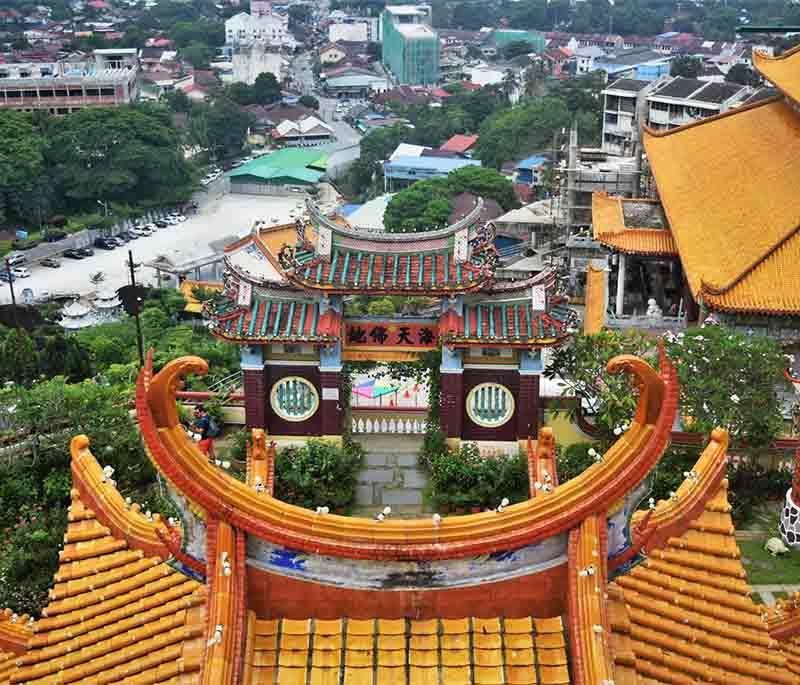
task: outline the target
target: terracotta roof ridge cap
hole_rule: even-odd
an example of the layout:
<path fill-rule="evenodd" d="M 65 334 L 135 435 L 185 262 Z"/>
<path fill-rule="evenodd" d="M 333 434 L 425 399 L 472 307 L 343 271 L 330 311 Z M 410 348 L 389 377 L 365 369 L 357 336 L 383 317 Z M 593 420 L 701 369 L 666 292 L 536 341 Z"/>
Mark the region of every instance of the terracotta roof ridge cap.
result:
<path fill-rule="evenodd" d="M 788 242 L 800 234 L 800 223 L 799 223 L 782 238 L 774 244 L 762 255 L 757 258 L 740 273 L 732 279 L 729 283 L 721 285 L 716 285 L 701 279 L 701 290 L 706 293 L 713 295 L 721 295 L 730 291 L 744 280 L 763 263 L 768 259 Z"/>
<path fill-rule="evenodd" d="M 724 118 L 745 112 L 760 107 L 776 103 L 782 101 L 784 96 L 778 95 L 753 102 L 739 107 L 733 108 L 715 115 L 697 120 L 671 129 L 661 130 L 656 130 L 645 124 L 643 128 L 645 135 L 643 141 L 649 137 L 654 138 L 662 138 L 677 134 L 696 127 L 713 123 Z"/>

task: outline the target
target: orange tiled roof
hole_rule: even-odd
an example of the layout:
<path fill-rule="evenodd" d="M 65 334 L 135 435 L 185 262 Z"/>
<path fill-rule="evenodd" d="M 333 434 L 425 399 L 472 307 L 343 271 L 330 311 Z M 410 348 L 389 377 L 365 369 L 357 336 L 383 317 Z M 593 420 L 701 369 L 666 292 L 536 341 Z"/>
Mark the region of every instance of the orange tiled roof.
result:
<path fill-rule="evenodd" d="M 776 57 L 771 57 L 757 50 L 753 51 L 752 57 L 754 66 L 764 77 L 770 81 L 785 95 L 790 98 L 796 103 L 800 103 L 800 45 Z"/>
<path fill-rule="evenodd" d="M 609 604 L 618 670 L 638 674 L 640 683 L 665 684 L 705 682 L 728 683 L 797 683 L 797 676 L 787 669 L 787 661 L 778 642 L 771 637 L 760 609 L 752 601 L 734 532 L 727 495 L 727 481 L 723 481 L 715 495 L 706 502 L 703 510 L 680 536 L 671 537 L 663 547 L 651 551 L 648 558 L 628 574 L 617 578 L 608 588 Z"/>
<path fill-rule="evenodd" d="M 623 211 L 624 198 L 610 196 L 606 193 L 592 193 L 592 217 L 594 238 L 622 253 L 645 255 L 677 255 L 677 249 L 671 232 L 667 229 L 626 226 Z M 648 200 L 635 200 L 639 202 L 652 202 Z"/>
<path fill-rule="evenodd" d="M 258 619 L 250 611 L 245 650 L 244 685 L 268 683 L 346 683 L 354 685 L 436 685 L 440 682 L 450 685 L 485 685 L 543 683 L 550 685 L 566 685 L 570 682 L 562 618 L 479 619 L 475 618 L 419 620 L 355 619 L 316 620 Z"/>
<path fill-rule="evenodd" d="M 606 296 L 606 277 L 604 269 L 595 267 L 590 264 L 587 268 L 586 300 L 584 318 L 584 333 L 588 335 L 597 333 L 601 331 L 605 322 Z"/>
<path fill-rule="evenodd" d="M 702 297 L 711 305 L 721 309 L 783 314 L 800 312 L 800 296 L 796 257 L 800 252 L 797 234 L 800 223 L 800 195 L 797 191 L 797 180 L 800 176 L 800 113 L 782 99 L 764 101 L 667 132 L 645 131 L 644 142 L 667 217 L 693 294 Z"/>
<path fill-rule="evenodd" d="M 41 619 L 35 622 L 24 654 L 16 657 L 0 654 L 0 684 L 51 685 L 66 683 L 121 683 L 132 684 L 179 682 L 183 685 L 198 683 L 203 651 L 202 637 L 205 624 L 205 590 L 201 584 L 184 576 L 157 557 L 146 557 L 142 552 L 129 548 L 125 541 L 111 535 L 109 529 L 97 520 L 93 511 L 84 505 L 77 490 L 73 490 L 65 542 L 49 603 Z"/>

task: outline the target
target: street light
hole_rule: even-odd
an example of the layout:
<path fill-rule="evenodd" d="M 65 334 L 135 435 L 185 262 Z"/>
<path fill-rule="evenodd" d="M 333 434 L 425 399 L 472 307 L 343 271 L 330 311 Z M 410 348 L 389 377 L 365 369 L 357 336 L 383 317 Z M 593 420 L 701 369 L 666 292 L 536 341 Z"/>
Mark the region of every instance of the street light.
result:
<path fill-rule="evenodd" d="M 108 203 L 107 201 L 97 200 L 97 203 L 104 208 L 104 215 L 108 217 Z"/>

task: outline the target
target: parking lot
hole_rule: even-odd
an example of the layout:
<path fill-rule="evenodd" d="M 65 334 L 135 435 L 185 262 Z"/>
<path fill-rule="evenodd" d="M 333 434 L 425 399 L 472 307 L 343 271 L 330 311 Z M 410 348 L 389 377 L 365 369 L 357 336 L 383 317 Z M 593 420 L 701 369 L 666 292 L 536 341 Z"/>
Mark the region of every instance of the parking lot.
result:
<path fill-rule="evenodd" d="M 290 212 L 302 202 L 302 196 L 284 197 L 237 195 L 226 194 L 200 206 L 198 213 L 180 224 L 159 229 L 151 236 L 139 238 L 113 250 L 94 249 L 94 255 L 81 260 L 62 259 L 60 268 L 50 268 L 28 263 L 32 276 L 14 281 L 15 292 L 19 298 L 23 289 L 30 288 L 35 298 L 41 296 L 43 292 L 56 293 L 72 292 L 86 294 L 105 288 L 117 289 L 129 282 L 126 265 L 128 249 L 133 250 L 134 262 L 145 262 L 164 256 L 178 264 L 210 255 L 218 247 L 249 233 L 256 220 L 287 222 L 291 219 Z M 137 280 L 155 286 L 155 273 L 150 269 L 142 268 L 137 271 Z M 0 282 L 0 303 L 10 303 L 10 294 L 8 284 Z M 104 274 L 103 280 L 98 287 L 90 281 L 90 277 L 99 272 Z"/>

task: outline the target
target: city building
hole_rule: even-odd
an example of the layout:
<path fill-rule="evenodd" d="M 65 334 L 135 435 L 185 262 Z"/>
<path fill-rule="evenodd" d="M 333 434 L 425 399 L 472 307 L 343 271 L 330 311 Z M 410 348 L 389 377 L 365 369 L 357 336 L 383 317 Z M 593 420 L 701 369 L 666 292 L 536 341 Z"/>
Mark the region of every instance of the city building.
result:
<path fill-rule="evenodd" d="M 478 140 L 478 135 L 473 135 L 456 134 L 439 147 L 442 150 L 453 152 L 462 155 L 470 156 L 473 149 Z"/>
<path fill-rule="evenodd" d="M 381 42 L 380 25 L 380 17 L 369 17 L 348 15 L 340 10 L 334 10 L 330 15 L 330 22 L 328 26 L 328 39 L 332 42 Z"/>
<path fill-rule="evenodd" d="M 327 156 L 319 150 L 288 147 L 259 157 L 230 172 L 230 188 L 232 193 L 257 194 L 270 194 L 277 190 L 284 191 L 288 189 L 303 189 L 317 184 L 325 173 Z"/>
<path fill-rule="evenodd" d="M 595 58 L 593 62 L 593 69 L 605 71 L 609 81 L 624 77 L 643 80 L 652 81 L 670 74 L 672 57 L 663 54 L 645 47 L 639 47 L 626 50 L 611 52 Z"/>
<path fill-rule="evenodd" d="M 523 42 L 530 44 L 530 52 L 540 54 L 545 50 L 546 43 L 544 34 L 538 31 L 513 30 L 511 29 L 498 29 L 494 31 L 494 44 L 497 50 L 501 51 L 510 44 Z"/>
<path fill-rule="evenodd" d="M 347 51 L 335 43 L 332 42 L 325 45 L 320 48 L 318 53 L 320 62 L 323 67 L 337 64 L 347 58 Z"/>
<path fill-rule="evenodd" d="M 139 96 L 139 74 L 138 49 L 105 49 L 95 50 L 90 60 L 64 60 L 53 62 L 25 63 L 0 63 L 0 106 L 25 111 L 36 111 L 43 110 L 56 115 L 69 113 L 86 107 L 111 106 L 135 102 Z"/>
<path fill-rule="evenodd" d="M 373 71 L 363 68 L 347 66 L 326 72 L 320 80 L 325 93 L 333 97 L 342 98 L 367 98 L 374 94 L 385 92 L 390 87 L 386 78 L 378 75 Z"/>
<path fill-rule="evenodd" d="M 798 353 L 797 331 L 800 326 L 800 232 L 797 221 L 800 202 L 795 183 L 800 176 L 800 106 L 800 89 L 796 78 L 800 65 L 800 51 L 794 50 L 774 59 L 755 51 L 752 61 L 762 76 L 777 86 L 779 94 L 674 128 L 645 128 L 642 139 L 660 200 L 613 197 L 604 193 L 593 196 L 593 237 L 611 251 L 616 268 L 612 277 L 616 282 L 616 315 L 629 315 L 636 307 L 641 314 L 648 299 L 655 299 L 663 312 L 680 311 L 687 322 L 703 321 L 709 316 L 740 329 L 777 338 L 791 351 Z"/>
<path fill-rule="evenodd" d="M 446 176 L 452 171 L 467 166 L 481 166 L 481 162 L 461 156 L 454 152 L 434 149 L 416 145 L 401 143 L 384 163 L 384 183 L 386 192 L 393 192 L 401 189 L 417 181 Z"/>
<path fill-rule="evenodd" d="M 626 155 L 634 154 L 634 143 L 642 124 L 657 130 L 668 129 L 721 113 L 735 107 L 742 105 L 753 92 L 752 88 L 733 83 L 720 83 L 682 77 L 669 77 L 656 81 L 623 78 L 613 82 L 602 93 L 604 100 L 603 129 L 603 149 L 610 153 Z"/>
<path fill-rule="evenodd" d="M 288 28 L 288 16 L 270 13 L 257 16 L 242 11 L 225 21 L 225 30 L 226 44 L 236 48 L 257 45 L 275 48 L 294 47 L 295 41 Z"/>
<path fill-rule="evenodd" d="M 542 155 L 533 155 L 516 163 L 514 171 L 513 182 L 516 184 L 524 184 L 533 188 L 540 187 L 544 184 L 544 173 L 549 163 L 548 159 Z"/>
<path fill-rule="evenodd" d="M 310 115 L 298 120 L 283 120 L 271 132 L 273 140 L 279 145 L 295 147 L 314 147 L 334 141 L 333 129 L 314 115 Z"/>
<path fill-rule="evenodd" d="M 431 7 L 426 5 L 387 5 L 381 16 L 382 48 L 382 63 L 397 84 L 404 85 L 435 85 L 440 81 L 439 66 L 440 48 L 438 35 L 431 27 Z"/>

